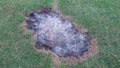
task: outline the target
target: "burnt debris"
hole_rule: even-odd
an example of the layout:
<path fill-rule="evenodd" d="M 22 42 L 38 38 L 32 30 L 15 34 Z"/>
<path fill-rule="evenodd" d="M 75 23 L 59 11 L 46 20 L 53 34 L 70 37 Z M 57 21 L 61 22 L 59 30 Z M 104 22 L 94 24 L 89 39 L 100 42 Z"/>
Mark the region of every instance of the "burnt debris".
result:
<path fill-rule="evenodd" d="M 61 57 L 67 57 L 72 55 L 76 57 L 82 56 L 86 51 L 88 51 L 90 43 L 91 38 L 89 33 L 87 32 L 81 32 L 75 27 L 74 26 L 70 20 L 64 19 L 64 18 L 60 16 L 58 12 L 52 11 L 50 10 L 52 9 L 46 7 L 44 8 L 40 11 L 34 11 L 30 13 L 26 16 L 27 18 L 26 22 L 27 24 L 27 28 L 30 30 L 34 30 L 36 35 L 38 36 L 35 38 L 35 42 L 36 42 L 35 48 L 40 49 L 48 49 L 55 53 L 56 54 Z"/>

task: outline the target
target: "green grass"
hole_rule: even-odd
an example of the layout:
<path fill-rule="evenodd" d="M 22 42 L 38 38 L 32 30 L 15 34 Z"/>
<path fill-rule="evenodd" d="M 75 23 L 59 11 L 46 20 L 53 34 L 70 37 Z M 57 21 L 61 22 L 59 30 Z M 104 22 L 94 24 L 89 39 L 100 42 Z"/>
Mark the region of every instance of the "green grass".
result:
<path fill-rule="evenodd" d="M 86 27 L 93 37 L 97 37 L 98 40 L 99 54 L 93 57 L 91 57 L 87 60 L 82 62 L 77 63 L 79 64 L 67 66 L 63 63 L 59 64 L 62 66 L 59 68 L 119 68 L 120 66 L 120 0 L 59 0 L 59 5 L 61 12 L 65 13 L 64 14 L 72 16 L 72 20 L 78 23 L 78 27 L 84 26 L 85 27 Z M 33 35 L 30 33 L 23 33 L 23 27 L 18 25 L 24 21 L 25 14 L 30 11 L 33 10 L 37 10 L 44 6 L 47 6 L 52 7 L 52 0 L 0 0 L 0 68 L 52 68 L 52 56 L 50 55 L 45 54 L 36 52 L 35 48 L 34 50 L 33 47 L 33 40 L 31 39 Z"/>

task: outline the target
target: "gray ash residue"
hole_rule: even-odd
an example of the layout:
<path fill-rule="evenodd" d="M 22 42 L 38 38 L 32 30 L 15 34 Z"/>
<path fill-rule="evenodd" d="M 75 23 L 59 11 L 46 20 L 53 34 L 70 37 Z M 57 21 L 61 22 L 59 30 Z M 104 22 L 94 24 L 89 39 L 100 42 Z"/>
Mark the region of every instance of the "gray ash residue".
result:
<path fill-rule="evenodd" d="M 52 11 L 48 8 L 45 8 L 40 11 L 34 11 L 28 14 L 27 17 L 26 24 L 27 22 L 27 28 L 31 30 L 34 30 L 36 35 L 38 36 L 35 38 L 35 42 L 36 42 L 35 48 L 40 49 L 44 49 L 42 48 L 48 49 L 55 53 L 59 56 L 66 57 L 73 55 L 76 57 L 78 57 L 84 54 L 84 52 L 88 51 L 91 38 L 92 37 L 90 37 L 88 32 L 81 32 L 76 29 L 70 20 L 65 19 L 59 15 L 60 14 L 54 11 Z"/>

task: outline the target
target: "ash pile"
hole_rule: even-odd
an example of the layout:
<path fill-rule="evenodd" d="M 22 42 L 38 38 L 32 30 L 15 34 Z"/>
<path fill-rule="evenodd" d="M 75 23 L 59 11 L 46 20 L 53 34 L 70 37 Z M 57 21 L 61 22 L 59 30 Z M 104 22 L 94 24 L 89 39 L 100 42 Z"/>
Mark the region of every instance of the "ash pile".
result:
<path fill-rule="evenodd" d="M 26 15 L 27 19 L 26 18 L 27 28 L 30 30 L 34 30 L 36 36 L 35 39 L 36 45 L 35 43 L 35 48 L 40 49 L 48 49 L 56 54 L 61 57 L 67 57 L 72 56 L 79 57 L 83 55 L 84 55 L 85 52 L 88 51 L 90 43 L 91 38 L 88 32 L 81 32 L 74 26 L 70 20 L 66 19 L 65 19 L 59 15 L 59 13 L 54 11 L 50 11 L 52 10 L 48 8 L 43 8 L 42 10 L 38 11 L 34 11 Z"/>

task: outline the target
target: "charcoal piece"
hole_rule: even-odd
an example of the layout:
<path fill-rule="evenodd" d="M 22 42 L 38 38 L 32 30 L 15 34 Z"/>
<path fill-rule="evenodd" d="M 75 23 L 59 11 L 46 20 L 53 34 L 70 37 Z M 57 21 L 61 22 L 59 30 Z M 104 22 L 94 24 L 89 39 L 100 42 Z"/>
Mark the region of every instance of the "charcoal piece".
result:
<path fill-rule="evenodd" d="M 50 49 L 52 48 L 40 42 L 36 42 L 35 46 L 33 46 L 37 49 Z"/>
<path fill-rule="evenodd" d="M 43 49 L 45 45 L 40 42 L 36 42 L 35 44 L 35 48 L 39 49 Z"/>

